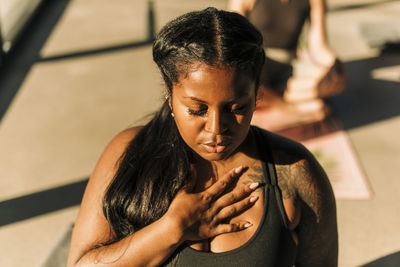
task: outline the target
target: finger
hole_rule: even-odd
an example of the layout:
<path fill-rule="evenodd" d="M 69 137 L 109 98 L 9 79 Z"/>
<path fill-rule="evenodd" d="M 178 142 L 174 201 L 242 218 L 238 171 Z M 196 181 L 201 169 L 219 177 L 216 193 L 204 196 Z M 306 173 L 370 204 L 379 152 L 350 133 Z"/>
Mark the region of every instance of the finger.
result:
<path fill-rule="evenodd" d="M 221 221 L 226 219 L 231 218 L 240 213 L 251 207 L 259 198 L 258 196 L 250 196 L 236 203 L 223 208 L 220 211 L 215 217 L 216 222 L 217 221 Z"/>
<path fill-rule="evenodd" d="M 184 190 L 189 193 L 193 191 L 197 181 L 197 173 L 196 169 L 192 163 L 191 166 L 191 175 L 188 180 L 184 187 Z"/>
<path fill-rule="evenodd" d="M 241 222 L 237 222 L 230 224 L 222 224 L 218 225 L 215 229 L 215 236 L 218 235 L 222 234 L 227 233 L 235 232 L 243 230 L 253 226 L 253 224 L 247 221 L 239 221 Z"/>
<path fill-rule="evenodd" d="M 242 174 L 244 170 L 243 166 L 241 166 L 231 170 L 227 175 L 220 179 L 209 188 L 205 191 L 205 196 L 207 196 L 207 198 L 213 198 L 213 199 L 223 193 L 224 191 L 227 187 L 229 185 L 234 181 L 236 181 L 238 177 Z"/>
<path fill-rule="evenodd" d="M 244 198 L 248 196 L 261 185 L 257 182 L 242 186 L 242 187 L 238 188 L 233 191 L 226 194 L 222 196 L 217 200 L 216 200 L 214 205 L 215 209 L 215 213 L 216 213 L 223 208 L 243 199 Z"/>

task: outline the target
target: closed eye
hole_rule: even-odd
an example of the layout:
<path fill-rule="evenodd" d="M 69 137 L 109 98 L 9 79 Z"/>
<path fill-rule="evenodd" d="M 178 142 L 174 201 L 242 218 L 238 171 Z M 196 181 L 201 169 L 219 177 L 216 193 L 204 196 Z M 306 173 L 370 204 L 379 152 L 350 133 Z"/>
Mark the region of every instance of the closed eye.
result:
<path fill-rule="evenodd" d="M 190 115 L 199 116 L 205 115 L 207 113 L 207 109 L 194 110 L 189 108 L 187 110 Z"/>
<path fill-rule="evenodd" d="M 247 111 L 247 107 L 249 106 L 245 105 L 243 106 L 237 107 L 231 110 L 232 113 L 237 114 L 243 114 Z"/>
<path fill-rule="evenodd" d="M 226 109 L 226 112 L 229 112 L 234 114 L 241 115 L 245 113 L 247 111 L 248 105 L 243 105 L 245 106 L 240 106 L 233 109 L 229 108 Z M 203 109 L 196 110 L 189 108 L 187 108 L 187 110 L 190 115 L 199 116 L 205 115 L 207 112 L 207 108 L 203 108 Z"/>
<path fill-rule="evenodd" d="M 226 107 L 226 112 L 228 112 L 232 113 L 236 115 L 242 115 L 246 113 L 248 109 L 249 105 L 249 104 L 238 105 L 236 104 L 234 105 L 229 106 L 231 107 Z"/>

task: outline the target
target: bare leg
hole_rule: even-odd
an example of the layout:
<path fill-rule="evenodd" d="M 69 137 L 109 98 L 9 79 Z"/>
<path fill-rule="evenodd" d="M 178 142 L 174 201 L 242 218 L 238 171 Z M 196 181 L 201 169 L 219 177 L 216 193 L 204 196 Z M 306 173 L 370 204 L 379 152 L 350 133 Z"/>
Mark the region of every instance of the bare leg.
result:
<path fill-rule="evenodd" d="M 259 97 L 256 110 L 253 115 L 252 124 L 265 128 L 272 131 L 275 131 L 302 124 L 312 123 L 323 120 L 329 112 L 328 108 L 322 100 L 317 98 L 303 99 L 305 100 L 290 103 L 286 102 L 274 91 L 262 85 L 259 90 Z"/>

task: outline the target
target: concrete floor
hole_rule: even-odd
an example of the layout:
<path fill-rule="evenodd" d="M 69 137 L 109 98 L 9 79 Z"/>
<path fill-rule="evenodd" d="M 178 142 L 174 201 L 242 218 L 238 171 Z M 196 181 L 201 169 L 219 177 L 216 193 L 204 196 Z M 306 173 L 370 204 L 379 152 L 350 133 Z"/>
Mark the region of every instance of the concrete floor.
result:
<path fill-rule="evenodd" d="M 14 267 L 27 266 L 40 266 L 75 219 L 79 207 L 76 199 L 69 194 L 68 186 L 85 182 L 107 142 L 122 129 L 143 122 L 148 114 L 156 110 L 160 103 L 162 88 L 162 81 L 151 58 L 151 46 L 148 40 L 148 6 L 145 0 L 116 0 L 112 1 L 100 0 L 60 0 L 47 2 L 25 35 L 12 58 L 0 72 L 0 115 L 3 115 L 0 126 L 0 212 L 7 212 L 0 216 L 0 266 Z M 400 188 L 400 142 L 398 137 L 400 130 L 399 51 L 388 51 L 382 54 L 379 49 L 369 47 L 358 29 L 364 23 L 399 23 L 400 1 L 330 0 L 327 21 L 329 42 L 336 52 L 346 62 L 349 78 L 348 89 L 341 95 L 330 100 L 335 111 L 342 120 L 373 192 L 370 200 L 337 200 L 340 243 L 339 266 L 361 266 L 393 253 L 398 253 L 371 266 L 400 266 L 400 261 L 393 265 L 382 265 L 398 260 L 400 251 L 400 212 L 398 188 Z M 211 1 L 157 0 L 155 6 L 156 30 L 167 21 L 184 12 L 209 6 L 225 8 L 226 0 Z M 34 208 L 39 203 L 42 208 Z"/>

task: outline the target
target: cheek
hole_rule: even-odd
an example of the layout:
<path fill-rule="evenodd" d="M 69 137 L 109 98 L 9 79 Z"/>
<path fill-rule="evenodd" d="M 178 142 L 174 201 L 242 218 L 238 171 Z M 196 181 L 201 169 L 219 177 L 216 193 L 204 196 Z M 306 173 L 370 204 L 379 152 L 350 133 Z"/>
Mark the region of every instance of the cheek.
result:
<path fill-rule="evenodd" d="M 178 109 L 174 109 L 175 118 L 175 122 L 180 133 L 183 139 L 190 147 L 197 142 L 198 137 L 200 134 L 202 130 L 203 126 L 203 121 L 188 114 L 184 108 L 181 109 L 177 108 Z"/>
<path fill-rule="evenodd" d="M 239 119 L 238 117 L 238 123 L 241 124 L 249 124 L 252 118 L 254 110 L 250 110 L 250 111 L 245 114 L 245 115 L 240 117 Z"/>
<path fill-rule="evenodd" d="M 236 116 L 236 120 L 235 121 L 238 127 L 245 127 L 250 124 L 253 114 L 254 110 L 253 106 L 252 108 L 248 108 L 250 109 L 242 116 Z"/>

